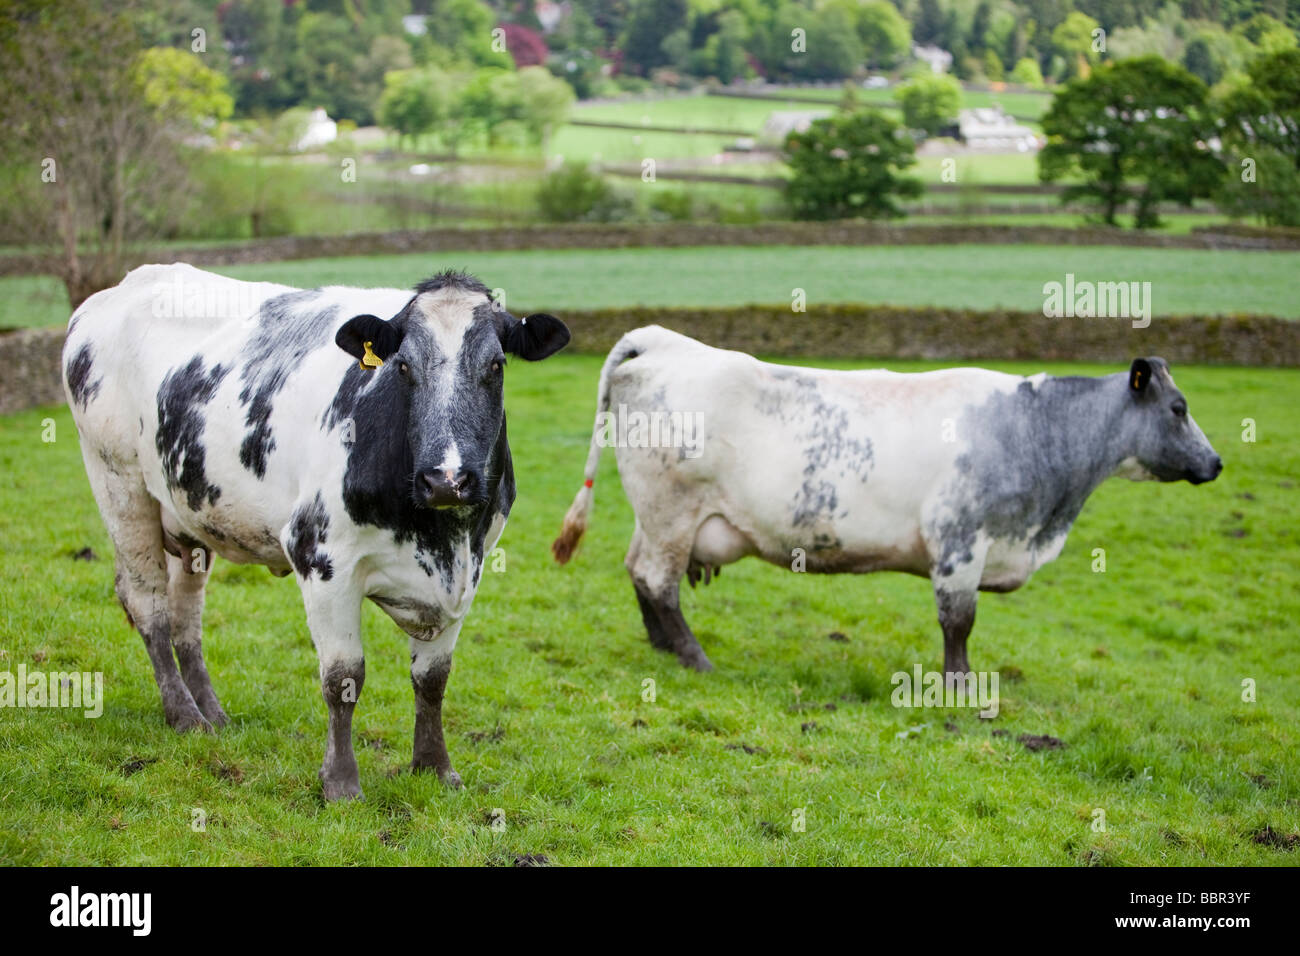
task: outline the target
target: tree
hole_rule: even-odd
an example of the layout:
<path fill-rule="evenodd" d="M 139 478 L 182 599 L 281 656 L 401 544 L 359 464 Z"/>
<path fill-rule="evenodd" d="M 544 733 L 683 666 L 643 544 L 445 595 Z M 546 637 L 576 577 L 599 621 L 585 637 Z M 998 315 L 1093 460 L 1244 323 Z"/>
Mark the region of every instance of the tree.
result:
<path fill-rule="evenodd" d="M 982 61 L 982 68 L 985 74 L 988 79 L 995 82 L 1002 81 L 1005 75 L 1003 63 L 995 50 L 991 48 L 985 48 L 984 55 Z"/>
<path fill-rule="evenodd" d="M 492 32 L 497 24 L 497 16 L 488 5 L 478 0 L 429 0 L 429 14 L 430 34 L 442 53 L 438 61 L 449 68 L 483 67 L 512 68 L 515 64 L 509 53 L 494 50 Z"/>
<path fill-rule="evenodd" d="M 1095 47 L 1093 32 L 1101 27 L 1096 20 L 1079 11 L 1073 11 L 1052 31 L 1051 38 L 1053 47 L 1064 59 L 1067 65 L 1067 76 L 1086 76 L 1100 61 L 1100 53 Z"/>
<path fill-rule="evenodd" d="M 545 63 L 549 53 L 546 43 L 540 34 L 533 30 L 515 23 L 502 23 L 501 28 L 504 32 L 506 47 L 517 68 L 541 65 Z"/>
<path fill-rule="evenodd" d="M 7 65 L 0 75 L 0 168 L 7 172 L 6 201 L 0 209 L 0 236 L 38 247 L 45 259 L 45 270 L 61 278 L 74 309 L 88 296 L 119 281 L 129 263 L 133 244 L 167 233 L 186 208 L 191 189 L 181 140 L 193 129 L 186 98 L 174 90 L 151 103 L 142 82 L 141 41 L 135 27 L 142 5 L 131 0 L 108 6 L 91 0 L 13 0 L 0 8 L 0 56 Z"/>
<path fill-rule="evenodd" d="M 869 66 L 875 69 L 890 69 L 910 55 L 912 39 L 911 26 L 899 13 L 893 4 L 884 0 L 873 0 L 858 8 L 856 21 L 857 29 Z"/>
<path fill-rule="evenodd" d="M 158 113 L 178 118 L 194 129 L 205 129 L 230 117 L 234 107 L 225 76 L 203 64 L 196 54 L 176 49 L 160 47 L 144 51 L 135 64 L 136 77 L 147 103 Z"/>
<path fill-rule="evenodd" d="M 1265 54 L 1297 48 L 1297 37 L 1286 25 L 1265 13 L 1258 13 L 1234 29 L 1233 33 L 1240 36 Z"/>
<path fill-rule="evenodd" d="M 918 12 L 912 30 L 913 36 L 918 44 L 933 44 L 940 41 L 945 27 L 945 16 L 937 0 L 920 0 Z"/>
<path fill-rule="evenodd" d="M 628 17 L 622 45 L 625 64 L 642 75 L 648 75 L 653 69 L 668 64 L 668 56 L 663 49 L 663 41 L 676 30 L 684 28 L 687 24 L 688 6 L 686 0 L 636 0 Z"/>
<path fill-rule="evenodd" d="M 1226 208 L 1237 214 L 1258 215 L 1270 224 L 1300 226 L 1300 51 L 1289 49 L 1258 57 L 1247 68 L 1249 82 L 1228 91 L 1219 105 L 1229 174 L 1219 198 Z"/>
<path fill-rule="evenodd" d="M 454 96 L 453 86 L 447 74 L 437 68 L 430 67 L 422 69 L 395 70 L 385 75 L 385 87 L 376 110 L 379 123 L 398 134 L 399 142 L 432 132 L 450 111 Z"/>
<path fill-rule="evenodd" d="M 909 129 L 918 130 L 932 136 L 938 134 L 941 128 L 955 121 L 961 108 L 962 92 L 960 83 L 950 75 L 922 74 L 898 88 L 897 99 L 901 107 L 905 124 Z"/>
<path fill-rule="evenodd" d="M 704 48 L 705 57 L 711 66 L 713 75 L 723 83 L 729 83 L 744 76 L 748 67 L 747 43 L 749 39 L 749 27 L 743 15 L 737 10 L 725 10 L 717 18 L 718 30 L 709 37 Z"/>
<path fill-rule="evenodd" d="M 1196 32 L 1187 43 L 1182 60 L 1183 66 L 1209 86 L 1216 84 L 1225 76 L 1240 69 L 1243 61 L 1240 45 L 1249 46 L 1238 37 L 1231 36 L 1218 27 L 1207 27 Z"/>
<path fill-rule="evenodd" d="M 1018 61 L 1009 76 L 1010 82 L 1035 89 L 1041 89 L 1045 86 L 1043 77 L 1037 61 L 1030 57 L 1024 57 Z"/>
<path fill-rule="evenodd" d="M 576 97 L 568 83 L 553 76 L 544 67 L 532 66 L 520 70 L 516 75 L 518 103 L 518 114 L 515 118 L 522 122 L 534 142 L 540 143 L 545 151 L 553 130 L 564 123 Z"/>
<path fill-rule="evenodd" d="M 1224 166 L 1208 147 L 1215 125 L 1206 104 L 1206 85 L 1180 67 L 1155 57 L 1143 57 L 1100 66 L 1090 77 L 1073 80 L 1057 93 L 1041 123 L 1049 141 L 1039 155 L 1039 178 L 1047 183 L 1078 173 L 1085 182 L 1067 186 L 1062 196 L 1063 203 L 1084 199 L 1099 204 L 1104 222 L 1114 226 L 1117 209 L 1130 199 L 1137 200 L 1136 224 L 1139 229 L 1158 225 L 1157 204 L 1166 200 L 1190 206 L 1195 199 L 1208 196 L 1222 179 Z"/>
<path fill-rule="evenodd" d="M 894 201 L 896 197 L 916 197 L 923 191 L 920 180 L 899 174 L 916 161 L 913 141 L 897 123 L 878 110 L 867 110 L 855 114 L 839 115 L 814 121 L 806 132 L 788 135 L 782 156 L 793 172 L 786 186 L 786 196 L 794 216 L 799 219 L 824 220 L 854 217 L 877 218 L 902 216 L 903 212 Z"/>

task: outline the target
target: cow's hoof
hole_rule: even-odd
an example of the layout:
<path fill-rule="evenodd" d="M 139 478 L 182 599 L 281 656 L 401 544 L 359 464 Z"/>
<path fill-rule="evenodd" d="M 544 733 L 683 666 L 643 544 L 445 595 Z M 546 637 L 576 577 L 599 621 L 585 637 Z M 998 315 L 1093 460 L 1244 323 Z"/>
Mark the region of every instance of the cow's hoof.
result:
<path fill-rule="evenodd" d="M 358 780 L 354 779 L 340 779 L 328 777 L 322 770 L 319 775 L 322 783 L 324 797 L 327 802 L 333 802 L 341 800 L 362 800 L 364 796 Z"/>
<path fill-rule="evenodd" d="M 169 726 L 178 733 L 183 733 L 192 731 L 207 732 L 214 732 L 213 726 L 199 711 L 195 706 L 189 709 L 175 711 L 166 715 L 166 719 Z"/>
<path fill-rule="evenodd" d="M 450 770 L 439 774 L 439 778 L 442 783 L 450 789 L 457 790 L 461 789 L 463 785 L 460 775 L 455 770 Z"/>
<path fill-rule="evenodd" d="M 684 666 L 695 670 L 698 672 L 709 672 L 713 670 L 713 666 L 702 650 L 696 649 L 695 650 L 679 654 L 679 662 Z"/>
<path fill-rule="evenodd" d="M 208 720 L 213 727 L 218 728 L 226 726 L 230 721 L 220 704 L 214 696 L 208 699 L 201 699 L 197 701 L 199 709 L 204 717 Z"/>

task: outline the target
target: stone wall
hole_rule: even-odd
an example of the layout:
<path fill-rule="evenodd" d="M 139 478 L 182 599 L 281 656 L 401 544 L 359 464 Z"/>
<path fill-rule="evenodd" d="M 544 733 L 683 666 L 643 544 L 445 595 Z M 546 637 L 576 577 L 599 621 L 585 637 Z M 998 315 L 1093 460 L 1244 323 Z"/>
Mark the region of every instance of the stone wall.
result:
<path fill-rule="evenodd" d="M 478 251 L 524 251 L 540 249 L 798 245 L 906 245 L 993 244 L 1102 245 L 1163 248 L 1300 250 L 1300 234 L 1294 232 L 1208 228 L 1179 236 L 1127 229 L 975 224 L 893 224 L 845 221 L 841 222 L 771 222 L 735 225 L 710 223 L 614 224 L 583 223 L 463 229 L 447 228 L 329 236 L 290 236 L 191 248 L 177 247 L 140 254 L 137 263 L 185 261 L 198 266 L 224 265 L 332 257 Z M 26 254 L 0 255 L 0 276 L 38 274 L 47 270 L 40 259 Z"/>
<path fill-rule="evenodd" d="M 699 309 L 663 308 L 625 308 L 564 312 L 562 317 L 573 332 L 573 349 L 589 353 L 605 353 L 629 329 L 657 323 L 713 345 L 768 356 L 817 357 L 853 359 L 919 359 L 956 362 L 998 359 L 1088 361 L 1127 365 L 1133 357 L 1159 355 L 1174 363 L 1300 367 L 1300 321 L 1249 315 L 1222 317 L 1187 316 L 1154 319 L 1147 329 L 1135 329 L 1128 319 L 1054 319 L 1030 312 L 841 305 L 812 307 L 805 313 L 792 313 L 788 306 L 752 306 Z M 65 329 L 48 328 L 0 333 L 0 414 L 64 401 L 59 361 Z"/>

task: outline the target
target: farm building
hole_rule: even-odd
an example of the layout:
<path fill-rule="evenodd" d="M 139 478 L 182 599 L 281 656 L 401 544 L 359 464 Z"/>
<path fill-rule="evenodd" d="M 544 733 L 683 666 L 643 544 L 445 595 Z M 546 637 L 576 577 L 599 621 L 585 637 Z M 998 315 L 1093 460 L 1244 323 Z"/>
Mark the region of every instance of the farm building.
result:
<path fill-rule="evenodd" d="M 1036 151 L 1041 145 L 1033 130 L 1019 123 L 998 106 L 986 108 L 965 109 L 960 111 L 958 119 L 958 137 L 969 149 L 1001 152 L 1014 151 L 1021 152 Z"/>

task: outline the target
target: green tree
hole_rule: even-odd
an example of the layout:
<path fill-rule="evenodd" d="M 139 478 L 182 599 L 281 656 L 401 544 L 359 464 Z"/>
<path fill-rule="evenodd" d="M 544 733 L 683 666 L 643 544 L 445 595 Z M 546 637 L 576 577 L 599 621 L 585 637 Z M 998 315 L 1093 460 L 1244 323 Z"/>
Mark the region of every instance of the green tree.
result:
<path fill-rule="evenodd" d="M 1031 57 L 1023 57 L 1015 65 L 1009 76 L 1010 82 L 1035 89 L 1044 89 L 1044 80 L 1038 62 Z"/>
<path fill-rule="evenodd" d="M 1005 75 L 1003 63 L 995 50 L 991 48 L 987 48 L 984 52 L 982 63 L 983 70 L 988 79 L 995 82 L 1003 80 Z"/>
<path fill-rule="evenodd" d="M 912 32 L 917 44 L 935 44 L 941 40 L 946 23 L 945 15 L 937 0 L 919 0 L 919 7 L 915 16 Z"/>
<path fill-rule="evenodd" d="M 182 140 L 194 116 L 192 91 L 168 82 L 148 93 L 146 84 L 158 71 L 142 68 L 142 41 L 138 28 L 145 5 L 129 0 L 110 5 L 88 0 L 12 0 L 0 6 L 0 98 L 0 173 L 5 174 L 0 215 L 0 241 L 27 244 L 41 257 L 41 271 L 59 277 L 74 309 L 95 292 L 117 283 L 131 263 L 134 246 L 172 234 L 192 198 L 191 163 Z"/>
<path fill-rule="evenodd" d="M 497 16 L 489 6 L 479 0 L 429 0 L 429 36 L 442 53 L 435 59 L 447 67 L 458 69 L 481 67 L 513 68 L 514 62 L 509 53 L 493 49 L 492 31 L 497 24 Z"/>
<path fill-rule="evenodd" d="M 1234 37 L 1217 27 L 1207 27 L 1197 31 L 1187 42 L 1182 59 L 1183 66 L 1209 86 L 1213 86 L 1228 74 L 1240 69 L 1244 59 L 1242 47 L 1250 48 L 1248 44 L 1239 37 Z"/>
<path fill-rule="evenodd" d="M 1265 13 L 1259 13 L 1233 29 L 1233 33 L 1241 37 L 1265 54 L 1297 48 L 1297 35 L 1281 22 Z"/>
<path fill-rule="evenodd" d="M 1219 104 L 1226 158 L 1229 162 L 1227 179 L 1219 198 L 1227 210 L 1244 215 L 1257 215 L 1270 224 L 1300 226 L 1300 50 L 1288 49 L 1258 57 L 1247 67 L 1249 81 L 1228 91 Z"/>
<path fill-rule="evenodd" d="M 668 63 L 668 55 L 663 48 L 663 41 L 675 31 L 687 26 L 688 6 L 686 0 L 635 0 L 628 17 L 622 44 L 625 65 L 642 75 L 647 75 L 653 70 Z"/>
<path fill-rule="evenodd" d="M 897 123 L 878 110 L 867 110 L 853 114 L 842 114 L 814 121 L 806 132 L 789 134 L 782 155 L 792 174 L 786 185 L 786 198 L 796 219 L 818 220 L 862 217 L 871 219 L 903 216 L 894 198 L 919 196 L 923 190 L 920 180 L 900 174 L 916 162 L 914 144 Z"/>
<path fill-rule="evenodd" d="M 1039 177 L 1044 183 L 1079 174 L 1084 183 L 1066 186 L 1062 202 L 1092 201 L 1101 207 L 1103 221 L 1114 226 L 1119 207 L 1131 199 L 1137 202 L 1136 224 L 1140 229 L 1158 225 L 1157 204 L 1166 200 L 1189 206 L 1195 199 L 1209 196 L 1223 178 L 1223 164 L 1206 145 L 1216 127 L 1206 103 L 1208 93 L 1203 82 L 1180 67 L 1155 57 L 1142 57 L 1100 66 L 1090 77 L 1073 80 L 1057 93 L 1041 123 L 1049 141 L 1039 155 Z"/>
<path fill-rule="evenodd" d="M 447 116 L 453 104 L 454 92 L 452 82 L 446 73 L 433 67 L 421 69 L 396 70 L 385 74 L 384 91 L 375 111 L 380 125 L 397 133 L 399 142 L 432 132 Z"/>
<path fill-rule="evenodd" d="M 575 98 L 572 88 L 565 82 L 553 76 L 542 66 L 525 67 L 516 74 L 518 111 L 516 118 L 525 126 L 532 140 L 546 148 L 552 132 L 566 120 Z"/>
<path fill-rule="evenodd" d="M 1101 26 L 1096 20 L 1079 11 L 1073 11 L 1052 31 L 1051 38 L 1052 46 L 1064 59 L 1067 65 L 1067 77 L 1086 76 L 1100 61 L 1100 52 L 1095 48 L 1094 33 Z"/>
<path fill-rule="evenodd" d="M 234 105 L 225 76 L 207 67 L 196 54 L 172 48 L 159 47 L 144 51 L 136 62 L 137 80 L 142 87 L 145 99 L 155 109 L 193 128 L 205 128 L 229 118 L 232 114 Z"/>
<path fill-rule="evenodd" d="M 942 127 L 955 121 L 961 108 L 962 92 L 960 83 L 952 76 L 927 73 L 919 75 L 897 89 L 897 96 L 907 128 L 922 131 L 931 136 L 936 135 Z"/>
<path fill-rule="evenodd" d="M 735 79 L 744 77 L 748 69 L 747 45 L 749 40 L 749 25 L 742 14 L 735 10 L 725 10 L 717 18 L 718 30 L 707 39 L 704 51 L 706 59 L 710 63 L 712 74 L 724 83 L 729 83 Z"/>
<path fill-rule="evenodd" d="M 873 0 L 858 7 L 856 19 L 857 32 L 869 66 L 874 69 L 889 69 L 899 64 L 910 54 L 912 41 L 911 25 L 888 0 Z"/>

